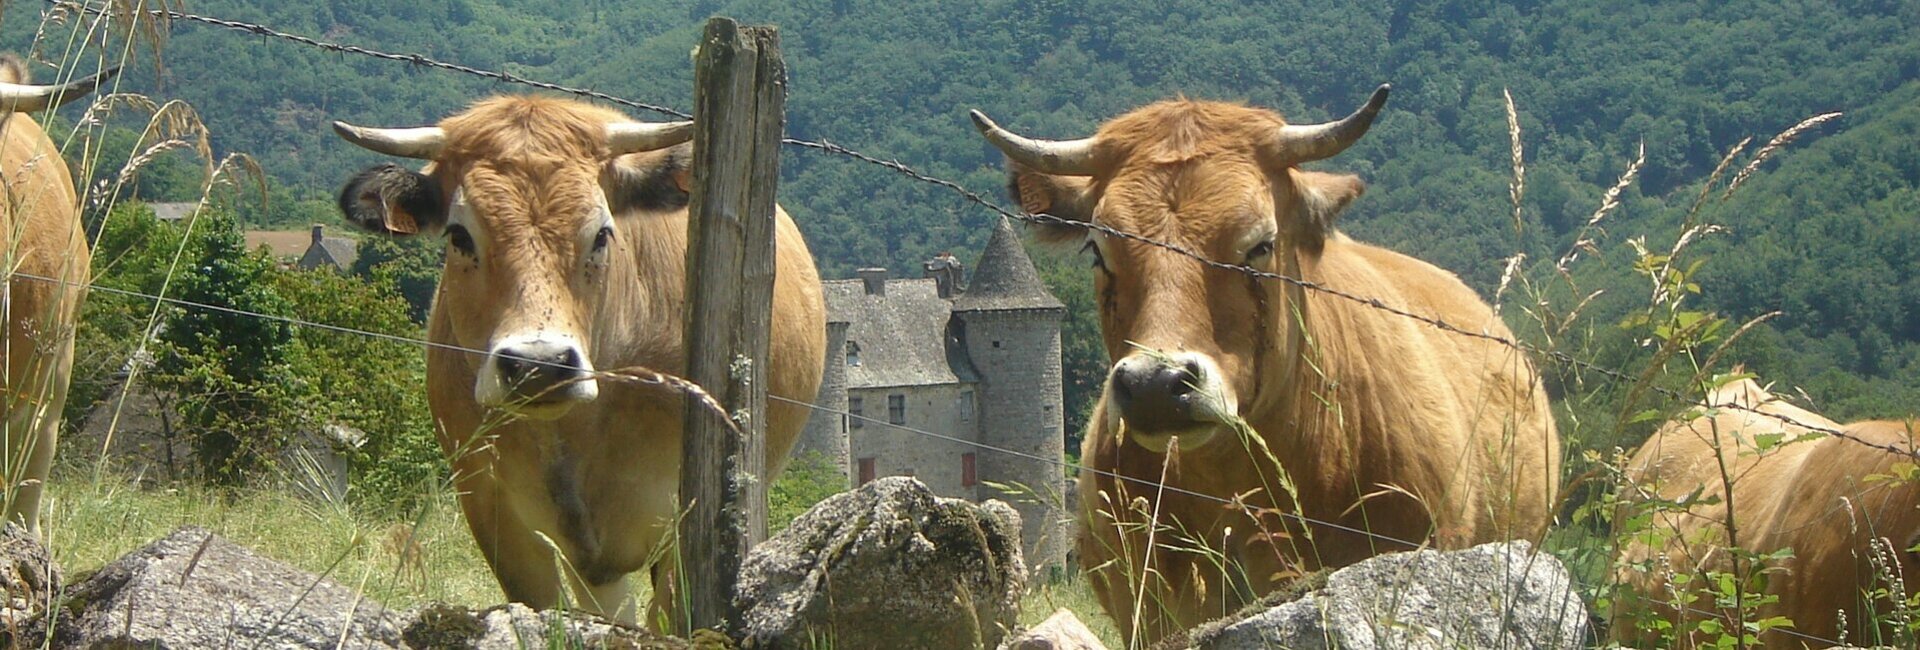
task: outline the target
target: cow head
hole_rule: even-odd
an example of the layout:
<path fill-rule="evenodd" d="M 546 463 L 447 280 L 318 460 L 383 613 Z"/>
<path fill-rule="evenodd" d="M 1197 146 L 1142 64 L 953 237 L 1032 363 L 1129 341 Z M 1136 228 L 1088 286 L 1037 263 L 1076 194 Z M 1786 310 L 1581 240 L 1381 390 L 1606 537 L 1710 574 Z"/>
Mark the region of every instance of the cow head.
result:
<path fill-rule="evenodd" d="M 596 315 L 612 295 L 634 291 L 634 243 L 626 241 L 614 216 L 635 209 L 684 207 L 685 144 L 692 136 L 692 122 L 650 124 L 634 122 L 617 113 L 572 101 L 533 97 L 503 97 L 487 100 L 432 127 L 393 129 L 366 128 L 335 122 L 335 131 L 354 144 L 385 154 L 431 161 L 421 173 L 388 164 L 366 169 L 345 184 L 338 201 L 346 220 L 374 232 L 395 236 L 428 235 L 445 237 L 447 250 L 434 318 L 445 318 L 457 346 L 486 353 L 467 355 L 475 376 L 474 399 L 483 406 L 508 409 L 529 417 L 554 418 L 599 395 L 593 376 Z"/>
<path fill-rule="evenodd" d="M 1038 141 L 1006 131 L 977 111 L 971 113 L 977 129 L 1010 159 L 1010 190 L 1026 211 L 1099 226 L 1176 246 L 1211 261 L 1287 273 L 1298 254 L 1316 255 L 1332 232 L 1333 218 L 1364 189 L 1357 177 L 1300 170 L 1298 164 L 1331 157 L 1358 140 L 1368 129 L 1388 95 L 1383 85 L 1360 110 L 1335 123 L 1291 126 L 1273 112 L 1233 104 L 1179 100 L 1153 104 L 1108 122 L 1091 138 L 1068 141 Z M 1279 335 L 1292 325 L 1281 306 L 1283 285 L 1208 264 L 1164 247 L 1074 225 L 1044 226 L 1043 237 L 1084 239 L 1093 256 L 1103 335 L 1112 364 L 1105 392 L 1106 413 L 1119 415 L 1130 440 L 1159 452 L 1177 435 L 1183 448 L 1199 447 L 1246 406 L 1258 402 L 1262 358 L 1278 353 Z"/>

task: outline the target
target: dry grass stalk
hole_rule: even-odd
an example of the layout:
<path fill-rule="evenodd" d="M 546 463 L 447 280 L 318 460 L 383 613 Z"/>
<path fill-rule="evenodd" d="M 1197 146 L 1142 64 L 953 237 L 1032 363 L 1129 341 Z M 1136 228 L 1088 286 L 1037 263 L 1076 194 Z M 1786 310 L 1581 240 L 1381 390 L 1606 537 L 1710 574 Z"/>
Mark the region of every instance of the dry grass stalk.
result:
<path fill-rule="evenodd" d="M 1520 266 L 1526 257 L 1525 252 L 1518 252 L 1507 259 L 1492 302 L 1495 314 L 1499 313 L 1503 296 L 1516 276 Z"/>
<path fill-rule="evenodd" d="M 1568 266 L 1577 259 L 1580 252 L 1586 251 L 1598 254 L 1594 240 L 1587 235 L 1609 214 L 1620 205 L 1620 196 L 1634 181 L 1645 161 L 1645 146 L 1643 141 L 1638 147 L 1636 157 L 1615 184 L 1605 192 L 1600 206 L 1584 225 L 1574 242 L 1556 264 L 1556 269 L 1564 276 L 1567 272 Z"/>
<path fill-rule="evenodd" d="M 1513 223 L 1516 234 L 1523 228 L 1523 200 L 1525 189 L 1525 175 L 1526 171 L 1520 125 L 1515 104 L 1509 90 L 1502 89 L 1511 144 L 1513 179 L 1510 185 L 1510 197 L 1513 208 Z"/>
<path fill-rule="evenodd" d="M 1771 140 L 1757 152 L 1756 157 L 1737 173 L 1722 196 L 1722 200 L 1726 200 L 1757 168 L 1777 151 L 1792 142 L 1805 132 L 1819 125 L 1842 116 L 1842 112 L 1832 112 L 1808 118 L 1782 132 Z"/>

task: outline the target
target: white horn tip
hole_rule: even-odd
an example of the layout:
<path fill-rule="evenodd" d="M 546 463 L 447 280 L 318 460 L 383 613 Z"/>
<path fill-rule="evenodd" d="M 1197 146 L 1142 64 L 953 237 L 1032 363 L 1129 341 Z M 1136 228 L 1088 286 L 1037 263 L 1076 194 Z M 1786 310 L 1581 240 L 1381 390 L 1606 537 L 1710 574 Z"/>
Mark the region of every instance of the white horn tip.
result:
<path fill-rule="evenodd" d="M 998 126 L 982 112 L 978 110 L 970 109 L 969 116 L 976 129 L 984 133 L 998 129 Z"/>

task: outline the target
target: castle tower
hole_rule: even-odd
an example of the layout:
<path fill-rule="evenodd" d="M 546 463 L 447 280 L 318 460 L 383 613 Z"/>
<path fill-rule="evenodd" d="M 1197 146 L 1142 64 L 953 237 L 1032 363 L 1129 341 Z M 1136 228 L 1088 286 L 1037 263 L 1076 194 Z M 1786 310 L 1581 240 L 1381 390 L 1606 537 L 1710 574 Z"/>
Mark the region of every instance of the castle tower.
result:
<path fill-rule="evenodd" d="M 823 408 L 813 410 L 806 426 L 793 452 L 795 459 L 806 453 L 817 453 L 838 470 L 843 478 L 848 478 L 851 464 L 848 433 L 849 424 L 841 413 L 846 411 L 848 406 L 848 393 L 846 379 L 846 339 L 850 323 L 844 319 L 830 318 L 827 324 L 827 349 L 823 377 L 814 404 Z"/>
<path fill-rule="evenodd" d="M 979 442 L 990 447 L 1020 452 L 1028 458 L 983 448 L 975 451 L 980 498 L 998 498 L 1016 507 L 1023 519 L 1022 537 L 1026 561 L 1033 568 L 1064 565 L 1066 551 L 1071 545 L 1070 503 L 1066 503 L 1066 474 L 1056 462 L 1064 458 L 1060 327 L 1066 309 L 1045 287 L 1010 223 L 1003 218 L 996 226 L 968 286 L 953 303 L 955 329 L 978 376 Z M 1024 485 L 1032 494 L 1006 494 L 989 487 L 988 483 Z"/>

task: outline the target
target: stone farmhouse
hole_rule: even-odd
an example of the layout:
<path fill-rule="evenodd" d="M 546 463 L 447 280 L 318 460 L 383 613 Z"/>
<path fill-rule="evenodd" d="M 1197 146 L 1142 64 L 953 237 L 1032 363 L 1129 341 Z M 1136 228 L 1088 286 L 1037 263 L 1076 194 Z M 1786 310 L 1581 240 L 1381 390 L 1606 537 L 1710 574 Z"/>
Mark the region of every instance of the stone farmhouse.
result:
<path fill-rule="evenodd" d="M 824 282 L 829 317 L 827 369 L 817 403 L 829 410 L 816 410 L 795 453 L 822 453 L 858 485 L 885 476 L 913 476 L 941 495 L 976 500 L 999 498 L 1022 514 L 1025 557 L 1031 567 L 1062 566 L 1071 543 L 1066 515 L 1066 475 L 1059 463 L 1064 457 L 1060 340 L 1064 307 L 1044 286 L 1013 228 L 1004 220 L 998 224 L 968 283 L 963 263 L 945 253 L 923 264 L 922 278 L 892 278 L 884 268 L 859 269 L 856 279 Z M 993 487 L 1016 485 L 1011 494 Z"/>

